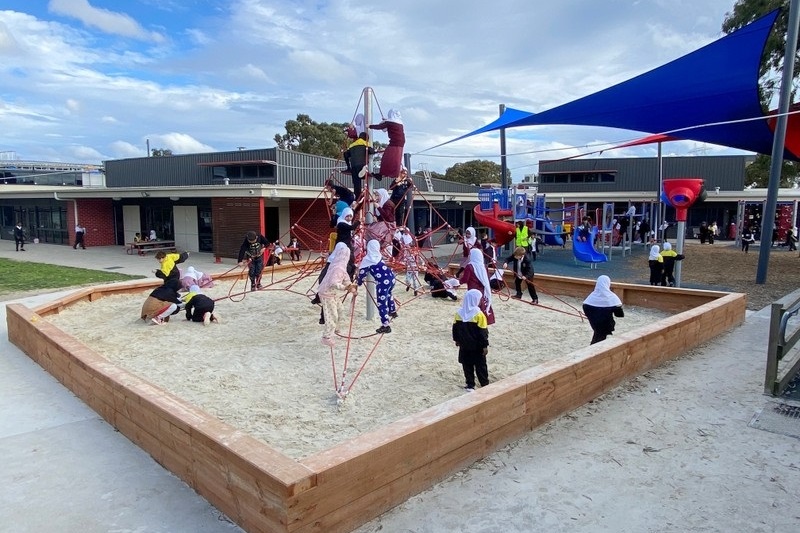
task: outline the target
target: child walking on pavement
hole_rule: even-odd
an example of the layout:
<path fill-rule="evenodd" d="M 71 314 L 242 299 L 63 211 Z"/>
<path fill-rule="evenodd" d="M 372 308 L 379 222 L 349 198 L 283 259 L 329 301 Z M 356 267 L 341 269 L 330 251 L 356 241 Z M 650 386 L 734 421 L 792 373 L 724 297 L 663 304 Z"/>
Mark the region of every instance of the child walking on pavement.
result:
<path fill-rule="evenodd" d="M 459 348 L 458 361 L 461 364 L 466 382 L 464 389 L 469 392 L 474 391 L 476 373 L 479 384 L 483 387 L 489 384 L 487 358 L 489 344 L 487 319 L 479 306 L 483 296 L 482 292 L 476 289 L 467 290 L 461 306 L 455 315 L 452 331 L 453 340 Z"/>

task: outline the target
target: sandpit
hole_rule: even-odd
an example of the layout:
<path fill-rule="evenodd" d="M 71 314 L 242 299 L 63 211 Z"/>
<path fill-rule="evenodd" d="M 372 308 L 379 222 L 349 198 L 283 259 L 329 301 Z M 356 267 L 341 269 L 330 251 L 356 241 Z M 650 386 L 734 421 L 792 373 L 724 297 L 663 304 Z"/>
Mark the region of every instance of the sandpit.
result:
<path fill-rule="evenodd" d="M 344 402 L 336 396 L 347 349 L 347 339 L 339 338 L 333 355 L 320 341 L 319 310 L 304 295 L 314 281 L 310 278 L 291 285 L 291 291 L 283 290 L 289 282 L 272 284 L 269 289 L 241 295 L 244 286 L 225 279 L 204 292 L 217 301 L 221 323 L 207 326 L 186 321 L 182 312 L 164 326 L 152 326 L 137 318 L 147 293 L 111 295 L 94 302 L 80 302 L 47 319 L 118 365 L 185 400 L 297 460 L 394 421 L 463 394 L 464 381 L 450 329 L 459 302 L 431 298 L 427 293 L 415 298 L 399 284 L 394 296 L 402 303 L 390 334 L 351 340 L 345 386 L 353 385 Z M 540 307 L 498 296 L 493 300 L 498 323 L 490 327 L 489 371 L 492 383 L 588 345 L 592 333 L 587 321 L 577 316 L 581 299 L 553 297 L 540 290 Z M 626 305 L 626 317 L 617 320 L 617 334 L 633 330 L 666 317 L 668 312 Z M 366 320 L 365 289 L 361 288 L 356 302 L 352 337 L 373 334 L 379 322 Z M 371 356 L 356 381 L 351 382 L 371 351 Z"/>

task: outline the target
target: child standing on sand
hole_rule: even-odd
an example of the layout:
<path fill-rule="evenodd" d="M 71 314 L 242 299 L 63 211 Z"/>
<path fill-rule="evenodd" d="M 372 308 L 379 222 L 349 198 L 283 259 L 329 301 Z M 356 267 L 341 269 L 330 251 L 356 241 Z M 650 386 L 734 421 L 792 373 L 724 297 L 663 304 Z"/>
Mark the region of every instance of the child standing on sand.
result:
<path fill-rule="evenodd" d="M 475 391 L 475 374 L 482 388 L 489 384 L 487 358 L 489 344 L 487 318 L 479 307 L 483 293 L 475 288 L 467 291 L 463 299 L 462 305 L 456 313 L 452 327 L 452 336 L 454 341 L 459 348 L 458 360 L 462 367 L 466 382 L 464 389 L 469 392 Z"/>

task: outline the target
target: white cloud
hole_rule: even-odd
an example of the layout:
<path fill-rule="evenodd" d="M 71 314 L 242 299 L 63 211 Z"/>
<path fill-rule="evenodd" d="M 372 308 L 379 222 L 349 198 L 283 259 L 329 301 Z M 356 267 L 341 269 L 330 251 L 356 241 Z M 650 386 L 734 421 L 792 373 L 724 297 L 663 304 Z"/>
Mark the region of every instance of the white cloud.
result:
<path fill-rule="evenodd" d="M 160 33 L 147 31 L 143 28 L 131 17 L 122 13 L 114 12 L 104 9 L 91 6 L 87 0 L 50 0 L 48 7 L 52 13 L 75 18 L 87 26 L 96 28 L 106 33 L 143 40 L 152 40 L 156 42 L 163 42 L 164 38 Z"/>
<path fill-rule="evenodd" d="M 33 159 L 56 153 L 58 161 L 74 157 L 74 145 L 89 146 L 114 158 L 145 155 L 144 142 L 181 153 L 249 147 L 274 147 L 273 135 L 284 132 L 284 122 L 303 112 L 320 122 L 346 122 L 360 109 L 362 88 L 374 88 L 373 114 L 377 118 L 394 106 L 402 111 L 406 125 L 406 151 L 413 155 L 412 168 L 423 162 L 438 173 L 460 161 L 477 158 L 500 160 L 497 134 L 472 137 L 423 154 L 418 152 L 481 126 L 497 117 L 499 103 L 533 112 L 551 108 L 646 71 L 710 42 L 717 36 L 730 0 L 642 2 L 615 0 L 601 3 L 567 0 L 545 4 L 523 0 L 495 0 L 489 10 L 484 0 L 461 0 L 457 6 L 442 2 L 404 0 L 403 6 L 347 0 L 303 0 L 281 5 L 261 0 L 235 0 L 222 4 L 151 3 L 138 11 L 121 1 L 117 12 L 98 8 L 83 0 L 51 0 L 47 12 L 0 10 L 0 75 L 4 81 L 0 120 L 13 120 L 14 128 L 5 136 L 21 156 Z M 507 132 L 510 168 L 523 167 L 535 173 L 538 159 L 553 159 L 584 150 L 578 147 L 598 139 L 611 142 L 636 136 L 630 132 L 564 127 L 514 129 Z M 170 38 L 159 47 L 151 47 L 153 29 Z"/>
<path fill-rule="evenodd" d="M 171 150 L 175 154 L 183 154 L 216 151 L 213 147 L 207 145 L 195 139 L 190 135 L 183 133 L 170 132 L 172 133 L 149 135 L 150 145 L 152 149 L 158 148 Z"/>

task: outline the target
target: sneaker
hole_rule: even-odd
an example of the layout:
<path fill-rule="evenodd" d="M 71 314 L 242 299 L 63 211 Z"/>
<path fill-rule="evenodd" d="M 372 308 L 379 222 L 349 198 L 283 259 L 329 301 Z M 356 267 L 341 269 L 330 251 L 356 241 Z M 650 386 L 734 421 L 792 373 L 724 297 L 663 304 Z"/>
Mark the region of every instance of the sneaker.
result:
<path fill-rule="evenodd" d="M 410 289 L 410 286 L 407 286 L 405 290 L 407 293 Z"/>
<path fill-rule="evenodd" d="M 414 296 L 418 296 L 418 291 L 415 290 L 413 293 Z"/>
<path fill-rule="evenodd" d="M 256 286 L 255 284 L 251 284 L 251 290 L 250 288 L 251 292 L 252 292 L 256 290 Z"/>
<path fill-rule="evenodd" d="M 315 294 L 314 298 L 311 301 L 312 304 L 319 304 L 321 303 L 320 299 L 319 294 Z"/>
<path fill-rule="evenodd" d="M 515 294 L 517 295 L 513 295 L 512 298 L 517 299 L 522 299 L 522 294 Z"/>
<path fill-rule="evenodd" d="M 211 321 L 214 322 L 219 323 L 220 321 L 220 317 L 216 314 L 212 313 L 211 316 Z"/>
<path fill-rule="evenodd" d="M 533 304 L 537 305 L 539 304 L 539 300 L 537 299 L 533 299 L 532 302 Z"/>
<path fill-rule="evenodd" d="M 151 321 L 154 325 L 164 325 L 164 321 L 162 319 L 155 317 L 156 318 L 152 318 Z"/>
<path fill-rule="evenodd" d="M 457 301 L 457 296 L 450 294 L 448 294 L 448 296 L 451 300 L 456 301 Z"/>
<path fill-rule="evenodd" d="M 368 167 L 366 165 L 362 167 L 363 168 L 359 171 L 358 176 L 359 178 L 363 178 L 367 175 L 368 171 Z"/>
<path fill-rule="evenodd" d="M 261 290 L 263 287 L 261 283 L 259 283 L 256 285 L 256 289 Z M 280 264 L 279 262 L 278 264 Z"/>
<path fill-rule="evenodd" d="M 320 317 L 319 322 L 320 325 L 324 325 L 325 323 L 325 321 L 324 317 Z"/>
<path fill-rule="evenodd" d="M 397 312 L 393 312 L 392 314 L 391 312 L 389 316 L 394 319 L 398 318 L 398 316 Z"/>
<path fill-rule="evenodd" d="M 211 314 L 210 312 L 206 312 L 203 316 L 203 322 L 204 326 L 208 326 L 210 324 L 211 320 Z"/>
<path fill-rule="evenodd" d="M 475 390 L 475 388 L 473 387 L 465 386 L 464 389 L 467 392 L 474 392 Z"/>
<path fill-rule="evenodd" d="M 383 334 L 387 333 L 391 333 L 391 327 L 387 325 L 383 326 L 382 326 L 376 330 L 376 333 Z"/>

